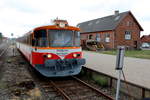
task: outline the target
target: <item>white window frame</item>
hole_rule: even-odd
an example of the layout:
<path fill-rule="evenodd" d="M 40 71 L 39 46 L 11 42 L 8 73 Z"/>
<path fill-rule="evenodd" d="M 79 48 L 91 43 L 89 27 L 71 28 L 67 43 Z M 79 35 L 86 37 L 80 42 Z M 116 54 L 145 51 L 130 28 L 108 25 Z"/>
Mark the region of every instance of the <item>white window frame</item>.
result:
<path fill-rule="evenodd" d="M 96 41 L 100 41 L 99 42 L 101 41 L 100 33 L 96 33 Z"/>
<path fill-rule="evenodd" d="M 132 36 L 131 38 L 131 31 L 125 31 L 125 40 L 131 40 Z"/>
<path fill-rule="evenodd" d="M 105 42 L 108 42 L 106 43 L 110 42 L 110 34 L 109 33 L 105 33 Z"/>
<path fill-rule="evenodd" d="M 93 39 L 93 34 L 89 34 L 88 37 L 89 41 L 91 39 Z"/>

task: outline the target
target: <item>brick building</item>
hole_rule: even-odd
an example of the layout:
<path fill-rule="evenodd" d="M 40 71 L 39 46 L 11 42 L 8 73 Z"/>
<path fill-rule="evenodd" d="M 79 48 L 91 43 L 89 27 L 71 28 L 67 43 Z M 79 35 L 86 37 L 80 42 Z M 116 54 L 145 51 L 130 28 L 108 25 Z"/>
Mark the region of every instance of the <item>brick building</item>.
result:
<path fill-rule="evenodd" d="M 141 38 L 141 42 L 143 47 L 144 45 L 148 47 L 150 47 L 150 35 L 143 35 Z"/>
<path fill-rule="evenodd" d="M 105 49 L 113 49 L 117 48 L 118 45 L 123 45 L 129 48 L 135 48 L 135 49 L 139 48 L 141 43 L 140 42 L 140 32 L 144 30 L 143 29 L 131 12 L 129 11 L 121 13 L 118 12 L 120 11 L 115 11 L 114 15 L 112 15 L 96 19 L 80 23 L 77 25 L 81 30 L 81 45 L 84 46 L 85 42 L 90 39 L 96 40 L 103 44 Z"/>

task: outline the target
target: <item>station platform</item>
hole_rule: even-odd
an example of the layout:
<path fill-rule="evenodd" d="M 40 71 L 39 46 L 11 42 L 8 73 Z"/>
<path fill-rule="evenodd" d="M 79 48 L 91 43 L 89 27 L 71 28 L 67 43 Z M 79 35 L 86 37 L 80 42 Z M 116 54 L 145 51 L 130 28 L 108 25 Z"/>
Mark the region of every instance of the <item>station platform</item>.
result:
<path fill-rule="evenodd" d="M 150 90 L 150 60 L 146 59 L 142 59 L 129 57 L 125 57 L 124 60 L 124 66 L 123 70 L 127 81 L 134 84 L 147 88 L 149 88 Z M 93 70 L 103 73 L 105 73 L 106 74 L 117 78 L 118 77 L 118 73 L 115 69 L 116 63 L 116 56 L 113 55 L 101 54 L 97 52 L 87 51 L 83 51 L 83 56 L 86 60 L 86 63 L 85 67 L 86 67 Z M 123 80 L 123 77 L 122 78 Z"/>

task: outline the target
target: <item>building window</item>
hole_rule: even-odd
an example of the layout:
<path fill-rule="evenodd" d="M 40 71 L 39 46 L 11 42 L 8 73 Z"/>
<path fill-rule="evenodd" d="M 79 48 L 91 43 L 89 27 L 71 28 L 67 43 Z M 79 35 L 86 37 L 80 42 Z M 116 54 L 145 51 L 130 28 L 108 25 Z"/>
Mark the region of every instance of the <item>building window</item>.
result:
<path fill-rule="evenodd" d="M 125 40 L 130 40 L 131 38 L 131 31 L 125 31 Z"/>
<path fill-rule="evenodd" d="M 93 37 L 93 35 L 91 33 L 88 38 L 88 39 L 92 39 Z"/>
<path fill-rule="evenodd" d="M 132 26 L 134 24 L 130 21 L 127 21 L 126 25 L 128 26 Z"/>
<path fill-rule="evenodd" d="M 105 42 L 110 42 L 110 35 L 111 34 L 107 33 L 105 35 Z"/>
<path fill-rule="evenodd" d="M 130 24 L 129 20 L 128 22 L 127 20 L 127 26 L 131 25 Z"/>
<path fill-rule="evenodd" d="M 100 33 L 97 33 L 96 36 L 96 41 L 99 41 L 100 43 Z"/>

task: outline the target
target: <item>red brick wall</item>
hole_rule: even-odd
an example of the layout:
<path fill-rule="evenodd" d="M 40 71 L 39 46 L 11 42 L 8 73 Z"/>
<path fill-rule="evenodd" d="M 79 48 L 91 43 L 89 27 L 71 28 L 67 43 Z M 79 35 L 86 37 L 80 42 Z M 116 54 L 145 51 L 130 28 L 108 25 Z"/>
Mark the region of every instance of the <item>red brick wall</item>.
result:
<path fill-rule="evenodd" d="M 135 47 L 139 48 L 141 44 L 140 39 L 140 29 L 133 17 L 130 14 L 130 12 L 120 23 L 116 28 L 114 31 L 97 32 L 89 33 L 82 33 L 81 36 L 81 42 L 82 46 L 84 43 L 82 42 L 88 39 L 88 35 L 92 34 L 94 39 L 96 37 L 96 33 L 99 33 L 100 35 L 101 41 L 104 45 L 104 47 L 108 49 L 112 49 L 117 48 L 117 46 L 121 45 L 128 46 L 130 48 L 137 48 Z M 131 40 L 126 40 L 125 37 L 125 31 L 131 31 Z M 105 40 L 105 34 L 108 33 L 110 34 L 110 42 L 106 43 Z M 137 42 L 135 45 L 135 41 Z M 127 26 L 128 21 L 129 23 Z"/>
<path fill-rule="evenodd" d="M 114 32 L 112 31 L 106 31 L 104 32 L 99 32 L 101 36 L 101 42 L 105 45 L 103 46 L 107 49 L 110 49 L 114 47 Z M 110 34 L 110 42 L 106 42 L 105 39 L 105 34 Z"/>
<path fill-rule="evenodd" d="M 141 41 L 142 43 L 146 42 L 150 43 L 150 35 L 145 35 L 141 37 Z"/>
<path fill-rule="evenodd" d="M 94 33 L 95 32 L 91 33 L 82 33 L 81 36 L 81 45 L 84 45 L 84 43 L 87 39 L 88 40 L 89 35 L 93 35 L 92 39 L 93 38 L 95 41 L 96 35 L 98 33 L 100 34 L 100 42 L 103 43 L 105 48 L 109 49 L 114 47 L 114 32 L 112 31 L 106 31 L 104 32 L 96 32 Z M 110 42 L 105 42 L 105 34 L 110 34 Z"/>
<path fill-rule="evenodd" d="M 133 18 L 129 13 L 128 16 L 126 16 L 118 26 L 115 31 L 115 47 L 116 49 L 117 45 L 122 45 L 129 46 L 131 48 L 135 48 L 136 46 L 134 43 L 134 41 L 137 41 L 137 48 L 141 47 L 140 46 L 140 30 L 137 24 Z M 125 40 L 125 31 L 127 30 L 131 31 L 131 40 Z M 126 24 L 129 22 L 130 22 L 130 24 Z"/>

